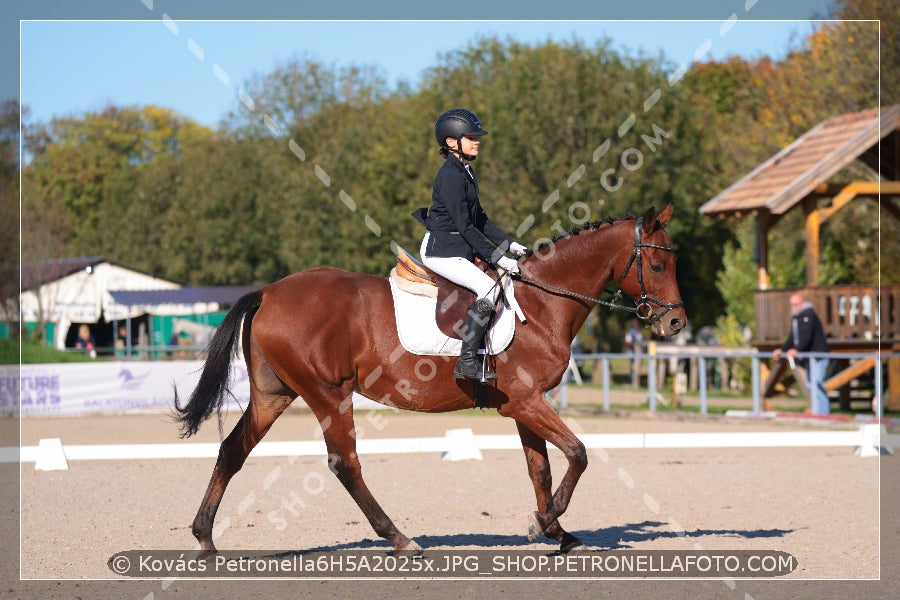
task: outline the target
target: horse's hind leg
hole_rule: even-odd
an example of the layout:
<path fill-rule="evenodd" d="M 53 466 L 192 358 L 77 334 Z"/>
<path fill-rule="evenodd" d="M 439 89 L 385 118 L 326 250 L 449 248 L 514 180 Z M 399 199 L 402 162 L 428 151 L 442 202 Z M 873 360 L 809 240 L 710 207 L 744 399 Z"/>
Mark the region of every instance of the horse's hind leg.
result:
<path fill-rule="evenodd" d="M 419 553 L 422 547 L 401 532 L 387 515 L 371 493 L 362 477 L 361 466 L 356 450 L 355 431 L 351 398 L 352 387 L 348 385 L 338 390 L 318 391 L 304 390 L 303 397 L 319 419 L 327 449 L 329 467 L 352 497 L 364 514 L 375 532 L 381 537 L 391 542 L 395 552 Z"/>
<path fill-rule="evenodd" d="M 212 533 L 215 516 L 229 481 L 242 467 L 247 457 L 251 451 L 263 437 L 277 418 L 281 415 L 293 399 L 291 395 L 265 394 L 256 387 L 251 379 L 251 399 L 248 407 L 237 424 L 220 446 L 218 458 L 205 494 L 192 525 L 192 533 L 200 543 L 202 552 L 215 552 Z"/>
<path fill-rule="evenodd" d="M 547 511 L 552 498 L 552 479 L 547 450 L 546 441 L 521 423 L 517 422 L 518 432 L 524 449 L 529 475 L 533 484 L 537 501 L 538 510 L 542 512 Z M 560 543 L 560 552 L 564 554 L 583 544 L 580 540 L 563 529 L 557 519 L 542 529 L 544 535 Z"/>

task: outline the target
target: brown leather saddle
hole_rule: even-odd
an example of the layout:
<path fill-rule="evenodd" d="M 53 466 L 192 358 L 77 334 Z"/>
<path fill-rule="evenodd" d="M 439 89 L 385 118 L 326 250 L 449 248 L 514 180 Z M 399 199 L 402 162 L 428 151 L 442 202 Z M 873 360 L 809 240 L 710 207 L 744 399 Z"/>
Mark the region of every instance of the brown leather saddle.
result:
<path fill-rule="evenodd" d="M 402 248 L 398 247 L 398 259 L 396 269 L 397 275 L 415 283 L 435 286 L 437 290 L 437 300 L 435 314 L 436 323 L 441 332 L 451 338 L 462 339 L 460 332 L 463 331 L 469 308 L 476 299 L 474 292 L 442 277 L 429 269 L 422 263 Z M 496 276 L 488 271 L 487 264 L 477 258 L 475 264 L 495 280 Z"/>

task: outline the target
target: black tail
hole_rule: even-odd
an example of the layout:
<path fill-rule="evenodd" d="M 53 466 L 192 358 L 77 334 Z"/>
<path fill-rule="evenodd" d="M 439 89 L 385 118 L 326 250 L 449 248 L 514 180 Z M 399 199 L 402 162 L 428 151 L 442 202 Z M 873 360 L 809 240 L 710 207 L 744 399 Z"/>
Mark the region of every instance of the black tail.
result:
<path fill-rule="evenodd" d="M 214 410 L 219 411 L 229 391 L 231 362 L 236 350 L 243 321 L 246 313 L 259 307 L 264 296 L 261 289 L 242 296 L 228 312 L 209 344 L 207 358 L 197 386 L 184 407 L 179 406 L 179 399 L 176 389 L 174 402 L 177 418 L 181 425 L 181 438 L 189 437 L 197 432 L 201 423 L 210 417 Z"/>

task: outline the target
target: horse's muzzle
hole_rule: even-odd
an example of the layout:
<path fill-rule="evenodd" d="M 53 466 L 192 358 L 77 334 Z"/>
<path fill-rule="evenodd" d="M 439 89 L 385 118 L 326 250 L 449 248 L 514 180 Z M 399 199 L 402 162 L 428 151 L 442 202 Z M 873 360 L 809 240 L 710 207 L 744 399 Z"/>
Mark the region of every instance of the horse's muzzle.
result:
<path fill-rule="evenodd" d="M 651 330 L 658 335 L 668 337 L 677 335 L 687 324 L 687 320 L 682 311 L 668 311 L 652 322 L 651 326 Z"/>

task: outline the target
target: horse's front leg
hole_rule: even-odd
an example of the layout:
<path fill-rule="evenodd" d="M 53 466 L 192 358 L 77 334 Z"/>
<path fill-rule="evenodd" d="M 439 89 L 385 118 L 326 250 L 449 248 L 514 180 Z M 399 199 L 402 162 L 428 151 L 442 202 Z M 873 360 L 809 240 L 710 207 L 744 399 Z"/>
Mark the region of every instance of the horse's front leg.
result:
<path fill-rule="evenodd" d="M 539 393 L 520 403 L 508 403 L 500 408 L 501 414 L 512 418 L 517 422 L 529 464 L 529 468 L 539 502 L 538 511 L 533 515 L 529 530 L 529 540 L 534 541 L 540 535 L 546 533 L 551 537 L 561 530 L 554 529 L 554 523 L 567 509 L 576 486 L 587 465 L 587 454 L 584 445 L 566 426 Z M 562 451 L 568 462 L 568 467 L 556 491 L 546 500 L 550 485 L 549 465 L 546 453 L 546 445 L 536 441 L 535 437 L 550 442 Z M 527 431 L 523 437 L 523 426 Z"/>
<path fill-rule="evenodd" d="M 552 497 L 552 476 L 547 451 L 546 441 L 538 436 L 526 426 L 517 421 L 517 426 L 524 452 L 530 478 L 534 487 L 538 510 L 543 511 L 547 510 Z M 542 529 L 544 535 L 560 543 L 560 552 L 564 554 L 583 544 L 580 540 L 563 529 L 557 519 Z M 542 532 L 536 531 L 533 535 L 528 535 L 531 542 Z"/>

